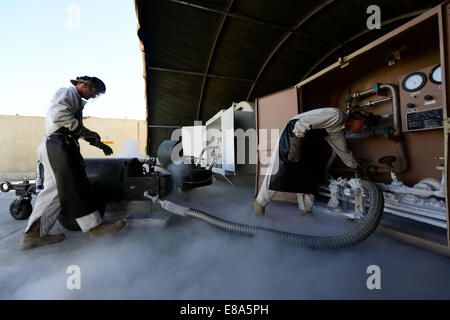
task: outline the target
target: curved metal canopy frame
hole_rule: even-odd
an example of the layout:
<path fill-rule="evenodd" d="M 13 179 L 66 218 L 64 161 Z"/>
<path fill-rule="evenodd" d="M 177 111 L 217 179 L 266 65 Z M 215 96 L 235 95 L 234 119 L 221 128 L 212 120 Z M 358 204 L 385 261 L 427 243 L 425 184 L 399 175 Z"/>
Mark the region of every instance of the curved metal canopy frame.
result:
<path fill-rule="evenodd" d="M 289 38 L 293 35 L 299 35 L 315 39 L 318 37 L 302 31 L 304 25 L 314 19 L 317 14 L 323 10 L 329 8 L 332 4 L 337 2 L 337 0 L 323 0 L 298 21 L 294 27 L 278 24 L 251 16 L 235 13 L 233 11 L 239 1 L 233 0 L 228 0 L 224 5 L 223 9 L 218 10 L 207 7 L 203 5 L 181 0 L 166 0 L 170 2 L 219 15 L 217 22 L 217 26 L 210 45 L 210 48 L 206 63 L 202 72 L 196 72 L 185 70 L 177 70 L 147 66 L 146 69 L 164 72 L 171 72 L 194 75 L 201 77 L 202 81 L 198 98 L 193 104 L 198 103 L 195 112 L 196 121 L 200 119 L 202 111 L 207 105 L 205 98 L 207 90 L 207 85 L 209 78 L 213 78 L 226 79 L 234 81 L 242 81 L 252 83 L 247 96 L 247 102 L 254 93 L 257 84 L 270 83 L 261 79 L 262 75 L 268 68 L 271 61 L 279 54 L 281 49 L 286 46 Z M 226 23 L 233 19 L 236 19 L 258 24 L 280 30 L 280 37 L 279 39 L 257 70 L 255 79 L 246 79 L 224 75 L 218 75 L 210 74 L 215 56 L 217 53 L 218 47 L 223 36 Z M 328 39 L 327 43 L 332 49 L 324 55 L 307 71 L 305 75 L 300 75 L 301 79 L 299 82 L 303 81 L 308 78 L 315 69 L 345 46 L 370 32 L 370 30 L 366 29 L 341 43 Z M 428 10 L 428 8 L 410 12 L 383 22 L 382 26 L 390 25 L 399 21 L 417 16 Z M 289 86 L 285 84 L 273 84 L 272 85 L 283 87 Z"/>
<path fill-rule="evenodd" d="M 206 81 L 208 77 L 212 59 L 225 22 L 227 17 L 234 18 L 264 25 L 275 28 L 276 29 L 285 30 L 286 32 L 280 42 L 276 45 L 260 68 L 256 77 L 253 81 L 250 91 L 247 97 L 248 101 L 261 75 L 270 61 L 290 36 L 294 34 L 315 38 L 315 36 L 307 33 L 301 32 L 297 30 L 305 23 L 309 21 L 313 16 L 326 7 L 332 4 L 336 0 L 326 0 L 323 2 L 304 17 L 292 28 L 249 17 L 230 13 L 230 12 L 235 0 L 231 0 L 225 11 L 217 10 L 200 5 L 185 1 L 177 0 L 169 0 L 170 2 L 218 14 L 222 16 L 217 30 L 215 39 L 212 45 L 208 59 L 207 65 L 203 74 L 203 78 L 198 101 L 196 116 L 196 120 L 200 120 L 201 108 L 202 108 Z M 338 43 L 330 41 L 330 44 L 338 44 Z"/>
<path fill-rule="evenodd" d="M 203 101 L 204 94 L 204 90 L 207 78 L 206 74 L 208 74 L 210 68 L 211 62 L 215 52 L 216 46 L 222 32 L 223 26 L 226 20 L 227 16 L 226 14 L 222 15 L 222 16 L 217 30 L 215 39 L 210 50 L 210 53 L 208 59 L 207 65 L 205 69 L 205 76 L 203 76 L 202 84 L 198 103 L 196 116 L 196 120 L 200 120 L 201 109 Z M 231 0 L 227 7 L 226 12 L 228 14 L 232 7 L 235 0 Z"/>
<path fill-rule="evenodd" d="M 307 16 L 303 18 L 293 27 L 291 31 L 287 32 L 280 41 L 274 48 L 268 56 L 263 64 L 260 68 L 256 77 L 251 87 L 246 99 L 248 102 L 255 87 L 261 75 L 273 57 L 279 50 L 282 46 L 290 37 L 294 32 L 304 24 L 309 21 L 312 17 L 325 8 L 335 2 L 335 0 L 326 0 L 310 12 Z"/>
<path fill-rule="evenodd" d="M 214 13 L 237 19 L 251 22 L 281 30 L 289 31 L 295 34 L 312 38 L 317 38 L 313 35 L 308 33 L 298 31 L 288 27 L 270 22 L 252 17 L 247 16 L 243 15 L 230 13 L 229 11 L 225 11 L 217 10 L 204 6 L 185 1 L 177 0 L 168 0 L 170 2 L 198 9 L 205 11 Z M 329 40 L 327 41 L 334 42 Z"/>
<path fill-rule="evenodd" d="M 373 30 L 366 29 L 366 30 L 354 36 L 340 44 L 333 49 L 324 56 L 311 67 L 308 71 L 302 78 L 300 82 L 308 78 L 309 75 L 323 62 L 337 51 L 346 45 L 366 34 Z M 406 19 L 418 16 L 431 9 L 429 8 L 424 9 L 412 12 L 393 18 L 382 23 L 381 26 L 385 26 Z"/>

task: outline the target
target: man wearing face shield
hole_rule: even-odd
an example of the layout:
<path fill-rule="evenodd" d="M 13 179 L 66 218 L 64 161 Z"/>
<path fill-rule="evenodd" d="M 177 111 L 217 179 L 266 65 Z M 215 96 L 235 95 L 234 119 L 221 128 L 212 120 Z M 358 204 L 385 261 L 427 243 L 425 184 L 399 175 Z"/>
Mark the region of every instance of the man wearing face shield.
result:
<path fill-rule="evenodd" d="M 59 215 L 63 214 L 75 219 L 84 233 L 89 231 L 92 238 L 120 230 L 125 224 L 124 220 L 109 224 L 104 223 L 98 210 L 98 202 L 86 175 L 83 157 L 81 156 L 78 139 L 82 138 L 92 145 L 101 149 L 106 156 L 113 153 L 112 149 L 101 141 L 99 134 L 84 127 L 82 119 L 82 112 L 87 100 L 94 99 L 107 91 L 103 81 L 95 77 L 83 76 L 71 81 L 73 87 L 59 89 L 52 99 L 46 117 L 46 134 L 38 149 L 38 157 L 44 168 L 44 189 L 39 193 L 19 248 L 23 250 L 58 242 L 64 239 L 64 234 L 49 234 Z"/>

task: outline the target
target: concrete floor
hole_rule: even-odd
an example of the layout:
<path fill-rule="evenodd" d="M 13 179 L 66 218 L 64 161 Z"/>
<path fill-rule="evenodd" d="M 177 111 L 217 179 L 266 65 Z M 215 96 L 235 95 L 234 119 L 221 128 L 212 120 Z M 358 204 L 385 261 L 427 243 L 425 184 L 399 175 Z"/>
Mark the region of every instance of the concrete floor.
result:
<path fill-rule="evenodd" d="M 13 220 L 8 212 L 9 204 L 16 197 L 12 192 L 0 195 L 0 299 L 272 299 L 450 299 L 450 259 L 432 252 L 416 248 L 384 237 L 376 233 L 363 242 L 351 248 L 327 251 L 303 248 L 269 238 L 249 237 L 222 231 L 198 221 L 180 218 L 164 225 L 142 225 L 129 223 L 121 232 L 92 240 L 87 233 L 65 231 L 57 222 L 52 232 L 65 232 L 67 238 L 60 243 L 27 251 L 17 250 L 26 222 Z M 258 225 L 296 233 L 321 234 L 339 233 L 355 226 L 317 204 L 314 209 L 315 215 L 311 217 L 300 216 L 296 205 L 275 202 L 268 204 L 265 217 L 256 217 L 250 208 L 253 197 L 253 177 L 233 179 L 234 186 L 223 180 L 217 180 L 210 186 L 183 193 L 175 191 L 167 198 L 182 205 L 202 210 L 236 222 Z M 128 214 L 143 217 L 152 211 L 154 216 L 165 219 L 170 216 L 145 203 L 133 203 L 127 210 L 108 212 L 105 218 L 110 219 Z M 366 283 L 369 276 L 366 269 L 371 265 L 378 265 L 381 271 L 381 290 L 368 290 Z M 81 271 L 81 289 L 67 289 L 66 282 L 70 275 L 65 272 L 70 265 L 78 265 Z"/>

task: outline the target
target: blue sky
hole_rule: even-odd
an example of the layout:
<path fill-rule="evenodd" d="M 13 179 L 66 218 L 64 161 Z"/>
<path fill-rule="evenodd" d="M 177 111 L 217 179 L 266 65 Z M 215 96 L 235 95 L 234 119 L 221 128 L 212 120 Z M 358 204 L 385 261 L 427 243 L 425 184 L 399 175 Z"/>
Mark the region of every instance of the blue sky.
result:
<path fill-rule="evenodd" d="M 58 88 L 71 86 L 69 80 L 77 76 L 94 75 L 102 79 L 106 84 L 106 94 L 86 105 L 84 115 L 108 118 L 145 119 L 145 82 L 143 78 L 143 63 L 136 31 L 137 21 L 133 0 L 51 0 L 0 0 L 0 114 L 32 116 L 45 116 L 49 101 Z"/>

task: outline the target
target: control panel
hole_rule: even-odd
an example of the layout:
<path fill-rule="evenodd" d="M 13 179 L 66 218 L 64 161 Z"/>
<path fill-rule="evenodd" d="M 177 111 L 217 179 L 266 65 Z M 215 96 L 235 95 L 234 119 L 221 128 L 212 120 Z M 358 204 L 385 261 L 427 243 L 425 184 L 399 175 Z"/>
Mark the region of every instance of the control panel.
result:
<path fill-rule="evenodd" d="M 402 121 L 402 132 L 436 129 L 443 127 L 442 83 L 441 70 L 441 65 L 435 65 L 404 75 L 400 79 L 399 85 L 400 91 L 400 98 Z"/>

